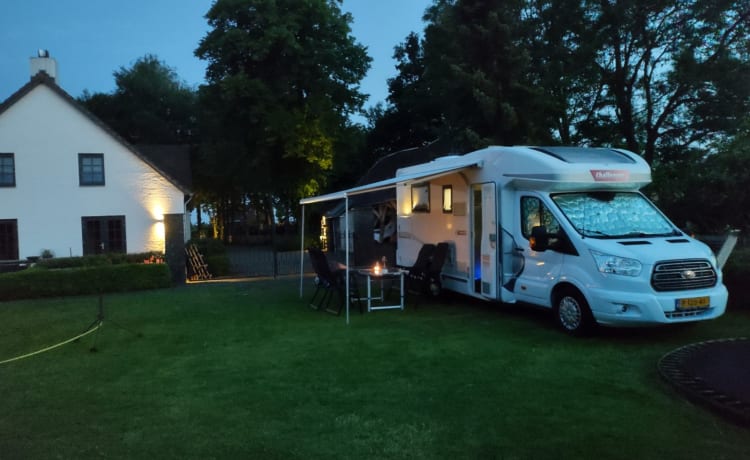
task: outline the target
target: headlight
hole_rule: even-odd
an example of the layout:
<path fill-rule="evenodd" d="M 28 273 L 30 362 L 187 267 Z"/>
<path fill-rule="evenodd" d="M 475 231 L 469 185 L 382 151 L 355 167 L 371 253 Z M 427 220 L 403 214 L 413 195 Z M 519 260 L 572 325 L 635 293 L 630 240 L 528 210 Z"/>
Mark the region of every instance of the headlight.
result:
<path fill-rule="evenodd" d="M 598 269 L 601 273 L 614 274 L 634 277 L 639 275 L 642 269 L 642 265 L 638 260 L 610 255 L 591 250 L 591 253 L 595 260 Z"/>

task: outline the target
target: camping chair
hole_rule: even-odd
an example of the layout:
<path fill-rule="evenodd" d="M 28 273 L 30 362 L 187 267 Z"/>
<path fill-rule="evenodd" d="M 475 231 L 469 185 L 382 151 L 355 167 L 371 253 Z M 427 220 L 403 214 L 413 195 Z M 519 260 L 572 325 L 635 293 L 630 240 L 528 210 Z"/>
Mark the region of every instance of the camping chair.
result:
<path fill-rule="evenodd" d="M 324 308 L 327 312 L 339 315 L 346 301 L 344 294 L 346 288 L 345 275 L 345 270 L 340 268 L 333 270 L 326 256 L 320 249 L 310 247 L 308 251 L 313 269 L 316 275 L 315 280 L 316 290 L 311 299 L 309 305 L 311 308 L 318 309 Z M 361 314 L 362 307 L 357 285 L 354 277 L 350 277 L 350 300 L 357 300 Z M 331 302 L 335 292 L 338 297 L 338 301 L 336 305 L 332 307 Z M 316 300 L 322 292 L 322 296 L 316 303 Z"/>
<path fill-rule="evenodd" d="M 446 259 L 448 255 L 449 247 L 448 243 L 443 242 L 438 243 L 428 266 L 428 276 L 430 284 L 429 286 L 430 294 L 437 295 L 441 292 L 441 278 L 440 276 Z"/>
<path fill-rule="evenodd" d="M 431 259 L 436 249 L 436 245 L 427 243 L 421 247 L 414 265 L 410 267 L 405 267 L 408 272 L 405 281 L 406 285 L 405 287 L 408 292 L 417 293 L 421 293 L 428 278 L 428 272 Z"/>
<path fill-rule="evenodd" d="M 430 244 L 425 244 L 419 254 L 414 266 L 409 269 L 406 287 L 408 293 L 419 295 L 438 295 L 441 289 L 441 282 L 440 275 L 448 253 L 449 248 L 448 244 L 443 242 L 436 245 Z"/>

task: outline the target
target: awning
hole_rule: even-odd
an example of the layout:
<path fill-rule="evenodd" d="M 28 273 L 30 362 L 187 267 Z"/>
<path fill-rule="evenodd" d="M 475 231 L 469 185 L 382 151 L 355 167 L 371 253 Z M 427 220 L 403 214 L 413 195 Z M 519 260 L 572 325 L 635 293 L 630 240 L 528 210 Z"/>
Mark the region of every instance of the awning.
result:
<path fill-rule="evenodd" d="M 481 161 L 474 158 L 465 158 L 459 157 L 444 161 L 437 160 L 427 164 L 428 167 L 435 163 L 434 167 L 429 167 L 419 171 L 372 183 L 328 194 L 300 199 L 300 204 L 304 205 L 334 200 L 343 199 L 349 196 L 372 192 L 396 187 L 397 183 L 420 181 L 425 181 L 445 175 L 463 169 L 476 166 L 481 167 Z"/>
<path fill-rule="evenodd" d="M 300 297 L 303 297 L 303 271 L 304 249 L 304 230 L 305 226 L 304 205 L 342 199 L 345 203 L 345 219 L 346 287 L 346 293 L 350 292 L 349 287 L 350 278 L 349 273 L 349 233 L 349 221 L 348 216 L 350 196 L 373 192 L 396 187 L 398 183 L 419 182 L 426 181 L 458 171 L 472 167 L 482 167 L 482 161 L 472 157 L 445 157 L 426 164 L 410 167 L 411 172 L 388 179 L 361 186 L 354 187 L 349 189 L 324 195 L 306 198 L 299 200 L 302 206 L 300 260 Z M 350 297 L 346 294 L 346 323 L 349 324 Z"/>

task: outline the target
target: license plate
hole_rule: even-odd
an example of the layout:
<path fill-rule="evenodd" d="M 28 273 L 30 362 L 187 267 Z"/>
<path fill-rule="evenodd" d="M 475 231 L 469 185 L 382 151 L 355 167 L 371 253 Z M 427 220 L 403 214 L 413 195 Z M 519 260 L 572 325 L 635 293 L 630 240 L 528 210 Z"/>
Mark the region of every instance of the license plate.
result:
<path fill-rule="evenodd" d="M 675 308 L 678 310 L 693 309 L 706 308 L 710 306 L 710 297 L 706 296 L 702 297 L 687 298 L 679 299 L 675 299 Z"/>

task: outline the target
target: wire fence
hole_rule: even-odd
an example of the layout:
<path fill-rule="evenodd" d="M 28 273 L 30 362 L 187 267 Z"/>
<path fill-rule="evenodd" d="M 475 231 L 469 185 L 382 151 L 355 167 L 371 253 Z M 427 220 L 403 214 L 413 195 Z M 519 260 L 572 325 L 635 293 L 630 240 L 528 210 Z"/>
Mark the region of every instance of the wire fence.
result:
<path fill-rule="evenodd" d="M 269 276 L 298 275 L 300 271 L 300 251 L 294 251 L 274 252 L 272 248 L 257 246 L 244 247 L 240 246 L 228 246 L 227 251 L 230 263 L 230 271 L 232 275 L 253 277 L 258 276 Z M 303 266 L 304 273 L 312 273 L 312 267 L 307 254 L 305 252 Z"/>

